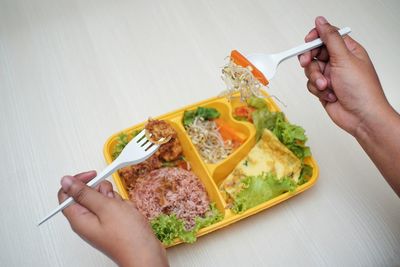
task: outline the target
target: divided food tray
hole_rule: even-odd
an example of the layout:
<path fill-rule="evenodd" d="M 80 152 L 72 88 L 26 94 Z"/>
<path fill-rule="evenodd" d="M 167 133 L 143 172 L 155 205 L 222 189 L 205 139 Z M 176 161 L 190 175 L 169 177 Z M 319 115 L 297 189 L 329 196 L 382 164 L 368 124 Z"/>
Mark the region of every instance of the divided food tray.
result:
<path fill-rule="evenodd" d="M 316 182 L 319 172 L 318 167 L 313 157 L 307 157 L 304 162 L 313 168 L 313 173 L 311 178 L 307 182 L 302 185 L 297 187 L 294 192 L 287 192 L 261 204 L 238 214 L 231 211 L 218 188 L 221 183 L 231 172 L 236 166 L 250 151 L 256 143 L 256 131 L 254 125 L 248 122 L 239 121 L 233 118 L 232 113 L 235 107 L 244 105 L 237 96 L 229 100 L 224 97 L 215 97 L 187 106 L 177 110 L 154 118 L 155 119 L 167 121 L 176 131 L 179 139 L 183 148 L 183 155 L 191 163 L 191 169 L 199 178 L 205 187 L 211 202 L 214 202 L 217 208 L 224 217 L 221 221 L 199 230 L 197 237 L 204 235 L 221 228 L 259 212 L 288 199 L 310 188 Z M 245 141 L 230 155 L 216 164 L 208 164 L 204 162 L 197 150 L 192 143 L 182 123 L 183 111 L 196 109 L 198 107 L 216 108 L 220 112 L 222 120 L 235 130 L 237 135 L 241 136 Z M 113 135 L 108 139 L 104 146 L 104 155 L 107 163 L 111 164 L 113 149 L 121 133 L 131 134 L 135 131 L 144 127 L 147 122 L 143 122 Z M 128 199 L 128 193 L 123 180 L 116 171 L 113 178 L 119 192 L 123 199 Z M 265 91 L 261 92 L 266 96 L 268 107 L 271 111 L 281 111 L 278 107 Z M 179 240 L 176 240 L 170 247 L 183 242 Z"/>

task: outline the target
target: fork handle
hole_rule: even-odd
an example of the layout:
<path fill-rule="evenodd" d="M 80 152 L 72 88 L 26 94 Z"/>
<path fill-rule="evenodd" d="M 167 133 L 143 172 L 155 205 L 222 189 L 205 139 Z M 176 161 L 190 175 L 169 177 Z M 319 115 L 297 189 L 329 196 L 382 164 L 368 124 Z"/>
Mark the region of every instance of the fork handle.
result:
<path fill-rule="evenodd" d="M 103 180 L 112 174 L 118 169 L 123 167 L 123 166 L 128 164 L 124 164 L 117 160 L 115 160 L 109 165 L 99 174 L 94 178 L 87 183 L 88 186 L 92 187 L 92 188 L 96 186 Z M 38 227 L 40 225 L 55 215 L 75 202 L 73 198 L 71 197 L 70 197 L 65 200 L 57 207 L 45 217 L 38 223 Z"/>
<path fill-rule="evenodd" d="M 299 55 L 303 53 L 323 45 L 323 41 L 319 38 L 309 42 L 300 45 L 293 48 L 280 53 L 276 54 L 279 63 L 288 58 Z M 351 31 L 350 27 L 344 27 L 338 31 L 341 36 L 348 35 Z"/>

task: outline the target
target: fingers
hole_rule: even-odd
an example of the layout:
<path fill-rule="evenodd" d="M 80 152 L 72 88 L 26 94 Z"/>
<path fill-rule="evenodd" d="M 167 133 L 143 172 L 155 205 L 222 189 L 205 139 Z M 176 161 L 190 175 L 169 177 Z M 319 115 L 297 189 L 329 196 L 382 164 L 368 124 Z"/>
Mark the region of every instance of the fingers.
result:
<path fill-rule="evenodd" d="M 89 173 L 80 174 L 75 177 L 71 176 L 64 176 L 61 181 L 62 189 L 67 195 L 73 197 L 76 203 L 78 203 L 91 211 L 96 214 L 101 213 L 104 209 L 105 204 L 107 199 L 105 196 L 83 183 L 80 179 L 84 180 L 93 178 L 93 172 Z M 65 210 L 66 214 L 68 211 L 68 207 Z"/>
<path fill-rule="evenodd" d="M 313 60 L 305 69 L 305 73 L 309 80 L 307 83 L 307 87 L 309 91 L 320 99 L 323 104 L 326 102 L 335 102 L 337 99 L 332 90 L 328 89 L 329 87 L 329 82 L 323 74 L 326 64 L 317 60 Z"/>
<path fill-rule="evenodd" d="M 329 58 L 329 55 L 327 50 L 326 47 L 320 47 L 312 50 L 299 55 L 299 60 L 300 64 L 303 68 L 310 64 L 314 58 L 317 58 L 318 60 L 326 62 Z M 319 38 L 318 32 L 314 27 L 305 37 L 305 41 L 308 42 L 312 41 L 318 38 Z"/>
<path fill-rule="evenodd" d="M 74 175 L 75 178 L 83 182 L 83 183 L 87 183 L 91 180 L 97 175 L 96 171 L 93 170 L 91 171 L 84 172 Z"/>
<path fill-rule="evenodd" d="M 325 66 L 325 63 L 314 60 L 305 69 L 305 74 L 312 84 L 316 85 L 316 86 L 319 90 L 323 90 L 327 88 L 328 84 L 327 80 L 323 74 Z"/>
<path fill-rule="evenodd" d="M 109 181 L 105 181 L 101 182 L 98 188 L 98 191 L 104 195 L 110 198 L 114 198 L 114 193 L 112 185 Z"/>
<path fill-rule="evenodd" d="M 315 55 L 319 53 L 319 48 L 317 48 L 299 55 L 299 60 L 300 64 L 302 67 L 306 67 L 312 60 L 315 56 Z M 305 41 L 308 42 L 309 42 L 318 38 L 318 32 L 315 30 L 317 29 L 312 29 L 305 37 Z"/>
<path fill-rule="evenodd" d="M 321 39 L 324 43 L 332 60 L 336 60 L 347 56 L 349 51 L 347 48 L 345 43 L 343 39 L 339 34 L 337 28 L 332 26 L 323 16 L 317 17 L 315 22 L 318 33 Z"/>
<path fill-rule="evenodd" d="M 312 82 L 308 81 L 307 83 L 307 87 L 309 91 L 317 97 L 318 97 L 322 104 L 325 106 L 327 102 L 332 103 L 338 100 L 337 99 L 337 98 L 331 89 L 322 90 L 322 91 L 318 89 L 317 88 Z"/>

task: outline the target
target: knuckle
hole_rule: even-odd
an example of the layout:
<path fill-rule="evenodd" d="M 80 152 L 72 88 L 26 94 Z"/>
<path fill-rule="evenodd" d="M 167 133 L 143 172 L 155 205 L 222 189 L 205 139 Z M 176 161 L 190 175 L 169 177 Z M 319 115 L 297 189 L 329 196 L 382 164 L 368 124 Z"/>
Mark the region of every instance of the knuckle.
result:
<path fill-rule="evenodd" d="M 338 32 L 336 28 L 330 25 L 328 26 L 327 27 L 326 32 L 328 36 L 338 35 Z"/>
<path fill-rule="evenodd" d="M 79 187 L 77 188 L 76 188 L 73 194 L 73 198 L 74 198 L 76 202 L 81 203 L 85 199 L 87 194 L 87 190 L 83 187 Z"/>

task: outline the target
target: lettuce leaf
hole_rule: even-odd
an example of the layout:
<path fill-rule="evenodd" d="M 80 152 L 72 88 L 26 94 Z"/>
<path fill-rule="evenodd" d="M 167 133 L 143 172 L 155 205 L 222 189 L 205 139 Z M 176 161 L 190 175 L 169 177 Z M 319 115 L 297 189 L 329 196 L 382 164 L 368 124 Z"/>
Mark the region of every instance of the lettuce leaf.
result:
<path fill-rule="evenodd" d="M 284 177 L 280 179 L 277 179 L 276 175 L 272 173 L 262 173 L 261 175 L 255 176 L 249 176 L 241 181 L 243 188 L 239 193 L 232 197 L 233 199 L 233 205 L 232 210 L 236 213 L 240 213 L 267 201 L 283 193 L 290 191 L 294 191 L 297 186 L 295 181 L 288 177 Z"/>
<path fill-rule="evenodd" d="M 313 173 L 313 167 L 307 164 L 303 164 L 299 179 L 298 180 L 298 185 L 301 185 L 307 182 L 311 177 Z"/>
<path fill-rule="evenodd" d="M 216 207 L 215 204 L 216 203 L 211 203 L 210 206 L 210 210 L 207 212 L 205 217 L 200 217 L 199 215 L 196 219 L 196 227 L 195 225 L 196 232 L 202 228 L 209 226 L 223 219 L 223 216 Z"/>
<path fill-rule="evenodd" d="M 256 109 L 261 109 L 268 108 L 267 103 L 265 100 L 265 99 L 253 96 L 247 99 L 247 104 L 251 107 L 255 108 Z"/>
<path fill-rule="evenodd" d="M 248 104 L 257 109 L 252 113 L 252 117 L 256 130 L 256 140 L 260 139 L 265 128 L 273 132 L 284 145 L 295 154 L 298 158 L 302 160 L 306 157 L 310 156 L 311 154 L 309 147 L 305 145 L 307 138 L 305 134 L 305 130 L 300 126 L 289 123 L 282 112 L 272 112 L 268 110 L 267 105 L 265 100 L 261 98 L 257 98 L 257 102 L 256 100 L 249 101 Z M 265 105 L 262 105 L 261 102 L 265 102 Z"/>
<path fill-rule="evenodd" d="M 114 161 L 117 158 L 124 148 L 130 141 L 132 139 L 142 131 L 142 129 L 140 129 L 138 130 L 133 131 L 131 135 L 124 133 L 123 132 L 119 134 L 117 138 L 116 143 L 112 150 L 112 157 Z"/>
<path fill-rule="evenodd" d="M 167 245 L 172 244 L 173 240 L 179 237 L 185 237 L 185 239 L 189 240 L 193 239 L 192 233 L 186 233 L 183 221 L 177 218 L 175 214 L 171 215 L 161 214 L 150 222 L 153 231 L 158 239 Z"/>
<path fill-rule="evenodd" d="M 222 220 L 223 216 L 215 206 L 215 203 L 210 203 L 210 210 L 206 214 L 204 218 L 199 216 L 195 218 L 196 223 L 192 230 L 188 230 L 186 229 L 184 221 L 178 218 L 177 218 L 175 214 L 168 215 L 162 214 L 150 221 L 151 226 L 156 236 L 163 244 L 168 245 L 172 244 L 175 239 L 178 238 L 187 243 L 192 243 L 196 241 L 196 234 L 200 229 Z"/>
<path fill-rule="evenodd" d="M 192 124 L 194 120 L 196 117 L 200 117 L 206 120 L 209 120 L 218 118 L 220 115 L 220 113 L 214 108 L 212 108 L 198 107 L 196 110 L 186 111 L 184 113 L 182 121 L 184 126 L 186 127 Z"/>

